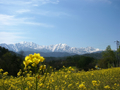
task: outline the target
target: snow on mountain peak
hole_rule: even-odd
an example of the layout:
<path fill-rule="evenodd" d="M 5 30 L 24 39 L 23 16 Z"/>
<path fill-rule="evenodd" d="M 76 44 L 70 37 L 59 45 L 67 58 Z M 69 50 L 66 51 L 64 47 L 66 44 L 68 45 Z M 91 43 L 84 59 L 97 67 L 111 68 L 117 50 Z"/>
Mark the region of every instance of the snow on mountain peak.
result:
<path fill-rule="evenodd" d="M 23 41 L 17 44 L 26 44 L 31 45 L 36 43 L 30 42 Z"/>
<path fill-rule="evenodd" d="M 56 44 L 56 46 L 63 47 L 69 46 L 66 44 L 58 43 L 60 44 Z"/>
<path fill-rule="evenodd" d="M 26 43 L 27 42 L 23 41 L 21 42 L 19 43 L 22 44 Z"/>
<path fill-rule="evenodd" d="M 32 42 L 28 42 L 24 41 L 19 43 L 13 44 L 0 44 L 0 46 L 4 47 L 12 51 L 18 52 L 22 50 L 25 51 L 32 51 L 30 50 L 35 51 L 36 50 L 42 52 L 66 52 L 71 53 L 82 54 L 94 52 L 98 51 L 102 51 L 101 50 L 97 48 L 98 49 L 93 48 L 93 47 L 79 48 L 74 47 L 70 47 L 66 44 L 58 43 L 60 44 L 45 46 L 41 46 Z"/>

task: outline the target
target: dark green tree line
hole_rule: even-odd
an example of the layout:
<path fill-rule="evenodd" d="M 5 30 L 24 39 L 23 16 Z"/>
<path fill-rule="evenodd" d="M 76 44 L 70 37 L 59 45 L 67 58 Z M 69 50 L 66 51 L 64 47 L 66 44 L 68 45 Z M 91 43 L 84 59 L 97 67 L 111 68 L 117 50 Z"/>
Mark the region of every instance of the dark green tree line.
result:
<path fill-rule="evenodd" d="M 8 50 L 2 47 L 0 47 L 0 68 L 4 69 L 3 70 L 8 72 L 10 76 L 11 75 L 16 76 L 18 71 L 19 71 L 19 69 L 23 68 L 21 67 L 23 60 L 21 57 L 16 55 L 15 53 L 11 52 Z"/>

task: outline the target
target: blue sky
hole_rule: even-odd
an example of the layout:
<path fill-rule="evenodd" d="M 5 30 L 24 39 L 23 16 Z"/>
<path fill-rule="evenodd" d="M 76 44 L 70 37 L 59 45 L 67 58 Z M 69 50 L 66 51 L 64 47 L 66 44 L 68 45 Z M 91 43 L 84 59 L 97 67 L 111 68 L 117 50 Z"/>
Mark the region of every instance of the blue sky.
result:
<path fill-rule="evenodd" d="M 120 0 L 0 0 L 0 43 L 6 43 L 8 44 L 21 42 L 22 41 L 33 42 L 40 45 L 52 45 L 62 43 L 64 43 L 72 47 L 88 47 L 88 46 L 101 49 L 104 50 L 110 44 L 112 49 L 116 49 L 116 43 L 113 41 L 120 40 Z"/>

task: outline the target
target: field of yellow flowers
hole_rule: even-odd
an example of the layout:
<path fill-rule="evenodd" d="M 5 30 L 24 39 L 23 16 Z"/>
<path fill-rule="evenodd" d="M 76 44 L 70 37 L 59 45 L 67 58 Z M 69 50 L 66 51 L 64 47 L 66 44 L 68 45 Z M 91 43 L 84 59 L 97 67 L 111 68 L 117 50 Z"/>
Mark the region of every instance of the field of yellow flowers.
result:
<path fill-rule="evenodd" d="M 42 63 L 44 60 L 44 58 L 39 54 L 36 54 L 32 55 L 26 56 L 25 61 L 23 61 L 23 63 L 25 66 L 25 70 L 23 73 L 21 70 L 17 73 L 17 77 L 9 76 L 8 78 L 7 74 L 9 74 L 6 72 L 2 73 L 3 71 L 4 70 L 0 69 L 0 77 L 1 75 L 0 84 L 0 90 L 120 90 L 120 67 L 104 69 L 96 70 L 90 70 L 86 72 L 84 71 L 76 71 L 76 69 L 72 67 L 68 67 L 67 69 L 64 65 L 63 68 L 61 70 L 57 71 L 56 71 L 53 69 L 53 71 L 49 73 L 48 72 L 46 68 L 46 65 L 43 65 Z M 34 67 L 35 71 L 35 73 L 32 73 L 32 69 L 30 69 Z M 39 67 L 38 69 L 37 66 L 40 62 L 41 63 Z M 44 75 L 42 74 L 43 72 L 44 74 Z M 52 70 L 52 67 L 50 67 L 51 68 Z"/>

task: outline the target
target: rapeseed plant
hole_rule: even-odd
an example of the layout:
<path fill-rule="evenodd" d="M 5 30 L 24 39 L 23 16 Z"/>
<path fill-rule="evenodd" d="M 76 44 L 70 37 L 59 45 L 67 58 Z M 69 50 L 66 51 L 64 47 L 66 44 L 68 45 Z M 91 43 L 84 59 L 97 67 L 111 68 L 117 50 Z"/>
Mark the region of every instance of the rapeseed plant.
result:
<path fill-rule="evenodd" d="M 50 73 L 48 73 L 46 69 L 46 65 L 42 64 L 42 63 L 45 59 L 41 56 L 40 55 L 35 53 L 34 55 L 30 54 L 30 55 L 25 57 L 25 61 L 23 61 L 23 63 L 25 67 L 25 71 L 19 70 L 18 74 L 17 72 L 17 77 L 10 76 L 9 78 L 7 75 L 8 73 L 2 71 L 4 70 L 0 69 L 0 73 L 2 77 L 0 80 L 0 90 L 120 90 L 120 67 L 114 68 L 114 67 L 106 69 L 94 70 L 93 69 L 89 71 L 85 72 L 84 70 L 76 72 L 75 70 L 72 66 L 68 67 L 63 66 L 63 69 L 61 69 L 58 71 L 54 71 Z M 44 75 L 40 74 L 42 73 L 43 70 Z M 52 67 L 49 68 L 52 70 Z M 34 71 L 35 68 L 35 73 Z"/>
<path fill-rule="evenodd" d="M 82 82 L 79 86 L 80 89 L 85 90 L 86 88 L 84 84 L 86 82 Z"/>
<path fill-rule="evenodd" d="M 106 89 L 110 89 L 110 87 L 111 86 L 107 85 L 103 87 Z"/>

